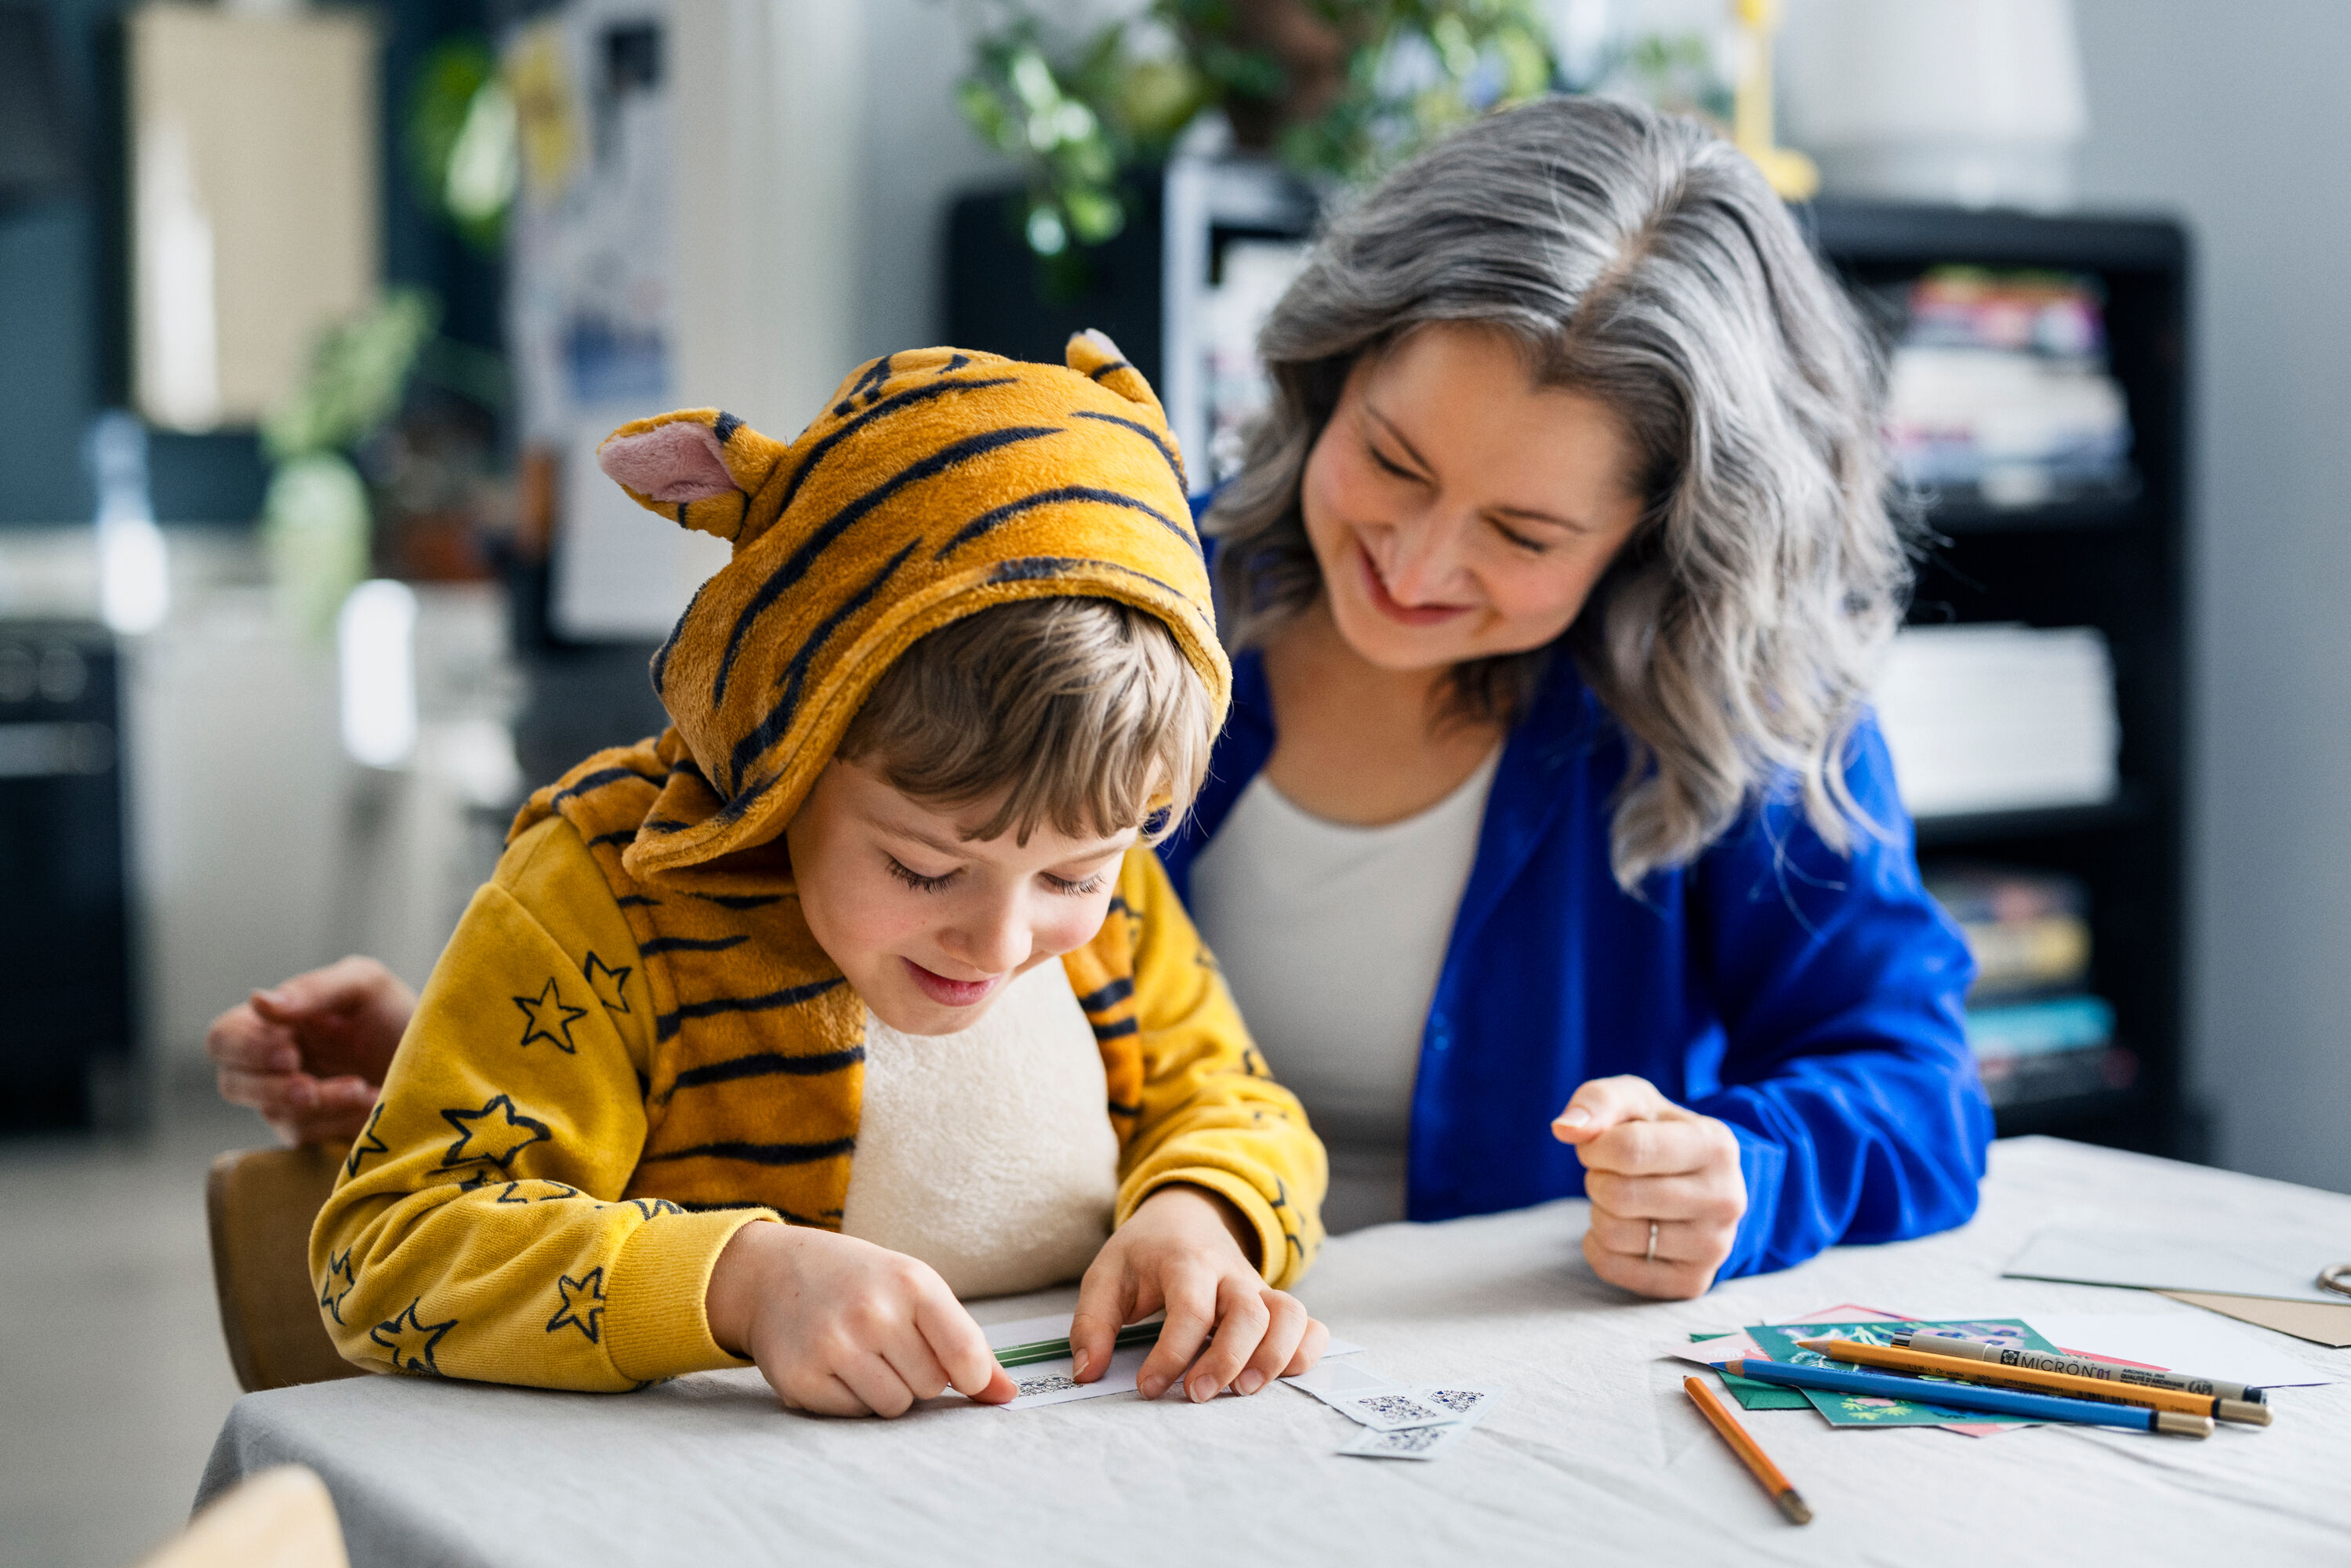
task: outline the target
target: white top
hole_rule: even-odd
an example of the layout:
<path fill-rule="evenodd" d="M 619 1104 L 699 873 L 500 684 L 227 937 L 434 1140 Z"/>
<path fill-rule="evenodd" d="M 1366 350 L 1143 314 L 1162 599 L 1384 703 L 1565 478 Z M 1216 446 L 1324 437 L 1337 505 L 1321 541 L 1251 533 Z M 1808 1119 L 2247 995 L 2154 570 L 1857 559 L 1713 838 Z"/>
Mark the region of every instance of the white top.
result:
<path fill-rule="evenodd" d="M 1015 979 L 973 1028 L 942 1036 L 906 1036 L 867 1012 L 862 1105 L 842 1222 L 843 1233 L 918 1258 L 935 1268 L 957 1296 L 978 1297 L 1036 1290 L 1080 1276 L 1108 1237 L 1117 1188 L 1118 1143 L 1106 1112 L 1107 1087 L 1098 1045 L 1060 961 L 1047 961 Z"/>
<path fill-rule="evenodd" d="M 1421 1039 L 1459 902 L 1469 877 L 1499 748 L 1443 800 L 1411 818 L 1374 828 L 1339 824 L 1311 815 L 1285 799 L 1262 772 L 1245 789 L 1222 827 L 1192 864 L 1190 908 L 1275 1076 L 1299 1096 L 1332 1155 L 1332 1189 L 1324 1218 L 1333 1231 L 1403 1216 L 1402 1163 Z"/>

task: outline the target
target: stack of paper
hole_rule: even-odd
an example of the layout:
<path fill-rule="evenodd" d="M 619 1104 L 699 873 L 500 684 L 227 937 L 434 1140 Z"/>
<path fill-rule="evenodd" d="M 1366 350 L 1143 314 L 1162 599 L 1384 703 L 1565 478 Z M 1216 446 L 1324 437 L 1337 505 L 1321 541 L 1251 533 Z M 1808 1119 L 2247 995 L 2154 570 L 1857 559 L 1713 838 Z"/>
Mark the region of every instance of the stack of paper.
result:
<path fill-rule="evenodd" d="M 2105 803 L 2116 793 L 2119 728 L 2115 709 L 2112 664 L 2104 635 L 2093 628 L 2043 630 L 2004 624 L 1907 628 L 1896 637 L 1874 699 L 1906 807 L 1917 817 Z"/>
<path fill-rule="evenodd" d="M 2165 1234 L 2137 1234 L 2051 1228 L 2035 1237 L 2003 1272 L 2011 1277 L 2137 1288 L 2333 1348 L 2351 1347 L 2351 1300 L 2319 1287 L 2318 1270 L 2344 1260 L 2350 1249 L 2316 1237 L 2267 1248 Z"/>

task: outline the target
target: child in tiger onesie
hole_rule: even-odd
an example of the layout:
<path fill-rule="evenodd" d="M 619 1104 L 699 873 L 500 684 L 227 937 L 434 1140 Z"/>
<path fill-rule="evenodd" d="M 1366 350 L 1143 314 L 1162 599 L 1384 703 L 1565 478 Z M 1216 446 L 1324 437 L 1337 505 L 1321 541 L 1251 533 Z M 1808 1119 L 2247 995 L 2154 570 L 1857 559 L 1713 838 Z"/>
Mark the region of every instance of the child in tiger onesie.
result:
<path fill-rule="evenodd" d="M 893 1416 L 948 1388 L 995 1402 L 1014 1392 L 957 1297 L 1027 1291 L 1083 1274 L 1072 1343 L 1081 1382 L 1100 1377 L 1121 1324 L 1167 1311 L 1141 1391 L 1251 1392 L 1312 1364 L 1328 1336 L 1286 1292 L 1319 1245 L 1324 1155 L 1293 1096 L 1271 1081 L 1147 841 L 1188 805 L 1226 709 L 1229 680 L 1177 458 L 1152 390 L 1098 333 L 1079 336 L 1063 368 L 939 348 L 867 364 L 789 446 L 711 409 L 623 425 L 599 461 L 646 508 L 733 543 L 651 666 L 674 726 L 658 737 L 593 757 L 530 800 L 439 962 L 309 1244 L 323 1318 L 347 1358 L 395 1371 L 584 1390 L 626 1390 L 677 1374 L 756 1363 L 788 1406 Z"/>

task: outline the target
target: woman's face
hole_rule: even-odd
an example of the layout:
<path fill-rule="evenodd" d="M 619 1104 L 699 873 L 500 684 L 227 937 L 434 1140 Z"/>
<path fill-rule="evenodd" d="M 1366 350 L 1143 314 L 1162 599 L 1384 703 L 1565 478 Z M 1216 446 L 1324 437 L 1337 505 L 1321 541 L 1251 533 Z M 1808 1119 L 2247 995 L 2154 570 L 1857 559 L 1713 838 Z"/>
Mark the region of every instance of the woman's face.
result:
<path fill-rule="evenodd" d="M 1589 395 L 1534 385 L 1515 346 L 1499 333 L 1475 326 L 1440 325 L 1417 330 L 1384 355 L 1358 361 L 1305 466 L 1301 499 L 1305 526 L 1341 635 L 1367 662 L 1395 671 L 1430 670 L 1544 646 L 1565 631 L 1638 522 L 1645 505 L 1635 488 L 1632 449 L 1614 413 Z"/>

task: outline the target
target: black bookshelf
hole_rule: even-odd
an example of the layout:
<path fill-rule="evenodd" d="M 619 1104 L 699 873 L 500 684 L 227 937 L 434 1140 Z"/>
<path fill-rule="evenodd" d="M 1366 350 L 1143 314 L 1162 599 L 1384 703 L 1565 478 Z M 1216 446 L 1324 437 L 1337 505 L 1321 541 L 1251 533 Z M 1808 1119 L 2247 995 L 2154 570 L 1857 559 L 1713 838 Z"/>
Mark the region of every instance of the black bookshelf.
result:
<path fill-rule="evenodd" d="M 1857 289 L 1877 291 L 1948 263 L 2094 275 L 2105 290 L 2110 369 L 2122 387 L 2132 425 L 2136 491 L 2126 497 L 2015 508 L 1929 505 L 1925 520 L 1934 535 L 1921 565 L 1908 620 L 1915 624 L 2011 622 L 2040 627 L 2097 627 L 2114 656 L 2122 793 L 2108 805 L 1924 820 L 1917 825 L 1921 859 L 1954 858 L 2065 872 L 2090 889 L 2094 990 L 2116 1008 L 2117 1041 L 2137 1056 L 2139 1075 L 2128 1088 L 2002 1108 L 2001 1134 L 2048 1133 L 2144 1151 L 2195 1157 L 2202 1139 L 2183 1092 L 2187 641 L 2184 573 L 2189 243 L 2178 223 L 2153 217 L 2046 216 L 1870 203 L 1821 202 L 1799 212 L 1823 257 Z"/>

